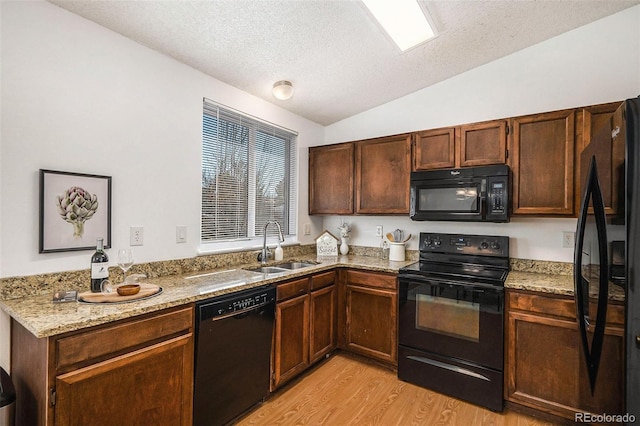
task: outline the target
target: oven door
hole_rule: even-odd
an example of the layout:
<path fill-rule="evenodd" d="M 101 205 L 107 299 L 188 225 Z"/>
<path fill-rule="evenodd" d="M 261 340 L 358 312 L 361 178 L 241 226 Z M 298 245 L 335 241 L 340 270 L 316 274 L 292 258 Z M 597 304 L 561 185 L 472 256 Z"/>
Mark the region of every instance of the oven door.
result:
<path fill-rule="evenodd" d="M 399 344 L 406 347 L 467 361 L 499 370 L 503 370 L 503 322 L 504 288 L 487 285 L 473 285 L 433 280 L 423 276 L 404 274 L 399 277 Z"/>
<path fill-rule="evenodd" d="M 486 179 L 481 178 L 465 179 L 427 180 L 415 180 L 411 181 L 410 198 L 410 217 L 414 220 L 440 220 L 463 221 L 482 221 L 485 215 Z"/>

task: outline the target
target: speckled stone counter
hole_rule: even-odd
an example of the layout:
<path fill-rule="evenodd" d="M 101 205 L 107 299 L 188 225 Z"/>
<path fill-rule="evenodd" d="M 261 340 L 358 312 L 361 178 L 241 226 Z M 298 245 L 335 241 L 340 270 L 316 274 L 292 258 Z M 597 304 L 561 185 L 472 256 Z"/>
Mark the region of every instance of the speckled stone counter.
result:
<path fill-rule="evenodd" d="M 339 267 L 345 267 L 383 272 L 397 273 L 400 268 L 414 262 L 409 255 L 406 262 L 393 262 L 376 257 L 356 255 L 334 257 L 316 257 L 307 256 L 304 260 L 313 260 L 321 263 L 306 268 L 268 275 L 244 270 L 243 266 L 256 267 L 256 263 L 236 265 L 176 275 L 149 277 L 144 281 L 163 287 L 162 293 L 148 299 L 116 304 L 89 304 L 78 302 L 73 302 L 54 304 L 52 298 L 54 290 L 44 291 L 31 295 L 0 300 L 0 307 L 37 337 L 46 337 L 77 330 L 168 308 L 183 305 L 228 293 L 278 282 L 301 276 L 329 270 Z"/>
<path fill-rule="evenodd" d="M 510 289 L 546 293 L 574 297 L 573 269 L 573 265 L 570 263 L 539 261 L 516 259 L 511 259 L 511 270 L 505 282 L 505 288 Z M 625 298 L 624 290 L 620 287 L 610 282 L 609 287 L 609 299 L 622 302 Z"/>

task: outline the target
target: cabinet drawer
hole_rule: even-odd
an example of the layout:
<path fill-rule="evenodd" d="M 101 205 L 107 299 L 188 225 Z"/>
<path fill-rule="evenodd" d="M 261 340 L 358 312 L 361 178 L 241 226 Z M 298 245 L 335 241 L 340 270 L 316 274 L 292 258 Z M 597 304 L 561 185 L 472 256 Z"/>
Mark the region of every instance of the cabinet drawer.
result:
<path fill-rule="evenodd" d="M 520 310 L 542 314 L 563 317 L 575 322 L 576 314 L 576 309 L 574 299 L 561 296 L 546 296 L 509 291 L 509 310 Z M 620 304 L 610 302 L 607 308 L 607 324 L 614 325 L 624 325 L 624 306 Z M 592 304 L 591 308 L 595 313 L 596 306 Z"/>
<path fill-rule="evenodd" d="M 371 287 L 385 288 L 392 289 L 396 289 L 397 276 L 391 275 L 353 270 L 347 270 L 347 282 L 350 284 L 358 284 Z"/>
<path fill-rule="evenodd" d="M 531 312 L 557 316 L 564 317 L 575 321 L 575 304 L 573 299 L 562 299 L 557 296 L 552 298 L 544 296 L 520 293 L 516 292 L 509 292 L 509 308 Z"/>
<path fill-rule="evenodd" d="M 335 282 L 335 271 L 324 273 L 312 276 L 311 279 L 311 290 L 316 290 L 330 285 Z"/>
<path fill-rule="evenodd" d="M 278 302 L 286 299 L 304 294 L 309 291 L 309 278 L 303 278 L 287 282 L 282 284 L 278 284 L 277 289 L 276 288 L 277 294 L 276 299 Z"/>
<path fill-rule="evenodd" d="M 55 344 L 56 348 L 56 370 L 78 363 L 85 362 L 95 359 L 103 359 L 109 355 L 120 353 L 163 338 L 191 330 L 193 326 L 193 306 L 176 311 L 158 314 L 142 319 L 129 321 L 97 330 L 82 332 L 75 335 L 58 339 Z"/>

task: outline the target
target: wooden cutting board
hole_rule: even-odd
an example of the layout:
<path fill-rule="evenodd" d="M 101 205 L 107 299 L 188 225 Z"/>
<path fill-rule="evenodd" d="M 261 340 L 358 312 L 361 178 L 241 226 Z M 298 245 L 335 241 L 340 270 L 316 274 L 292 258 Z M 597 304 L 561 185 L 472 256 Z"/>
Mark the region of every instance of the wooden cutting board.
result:
<path fill-rule="evenodd" d="M 159 294 L 162 290 L 162 288 L 154 284 L 146 283 L 139 283 L 141 291 L 134 295 L 124 296 L 119 295 L 117 292 L 109 293 L 103 293 L 83 292 L 78 294 L 78 301 L 90 303 L 117 303 L 137 300 Z"/>

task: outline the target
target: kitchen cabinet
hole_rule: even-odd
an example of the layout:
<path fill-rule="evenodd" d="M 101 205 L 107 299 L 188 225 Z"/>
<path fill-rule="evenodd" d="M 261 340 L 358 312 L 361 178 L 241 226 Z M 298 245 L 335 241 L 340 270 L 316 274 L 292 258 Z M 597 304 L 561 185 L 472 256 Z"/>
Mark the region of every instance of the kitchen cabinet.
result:
<path fill-rule="evenodd" d="M 353 214 L 354 210 L 354 142 L 309 148 L 309 214 Z"/>
<path fill-rule="evenodd" d="M 507 155 L 507 134 L 508 128 L 506 120 L 495 120 L 486 122 L 471 124 L 460 126 L 460 140 L 459 151 L 460 167 L 477 166 L 499 164 L 505 164 Z"/>
<path fill-rule="evenodd" d="M 48 338 L 37 338 L 18 323 L 12 321 L 12 374 L 16 383 L 18 397 L 16 419 L 17 424 L 44 425 L 96 424 L 143 424 L 192 425 L 193 361 L 193 305 L 159 312 Z"/>
<path fill-rule="evenodd" d="M 587 412 L 594 414 L 610 414 L 621 413 L 623 408 L 624 364 L 624 308 L 623 304 L 609 305 L 607 315 L 607 323 L 601 364 L 594 396 L 591 396 L 588 377 L 584 368 L 584 358 L 575 316 L 574 298 L 509 290 L 507 294 L 505 388 L 505 399 L 511 403 L 537 410 L 574 421 L 574 413 Z"/>
<path fill-rule="evenodd" d="M 357 270 L 345 270 L 344 275 L 344 299 L 345 313 L 344 334 L 342 338 L 342 346 L 347 350 L 379 360 L 390 364 L 397 365 L 397 276 L 392 274 L 368 272 Z"/>
<path fill-rule="evenodd" d="M 508 129 L 507 120 L 494 120 L 492 121 L 476 123 L 453 127 L 421 131 L 414 134 L 413 166 L 414 171 L 448 168 L 453 168 L 500 164 L 505 164 L 507 156 L 507 135 Z"/>
<path fill-rule="evenodd" d="M 307 369 L 312 364 L 321 359 L 336 347 L 336 299 L 335 272 L 331 271 L 288 281 L 277 286 L 275 331 L 273 352 L 271 389 L 274 390 Z"/>
<path fill-rule="evenodd" d="M 621 102 L 611 103 L 591 106 L 579 109 L 576 118 L 576 149 L 578 153 L 576 157 L 576 185 L 575 208 L 578 213 L 583 190 L 582 182 L 586 181 L 591 157 L 595 155 L 598 166 L 598 176 L 601 187 L 606 215 L 615 215 L 622 210 L 620 203 L 625 196 L 617 192 L 614 188 L 622 188 L 618 181 L 623 177 L 624 169 L 625 149 L 623 137 L 611 138 L 616 127 L 621 125 L 621 113 L 614 115 L 617 109 L 621 106 Z"/>
<path fill-rule="evenodd" d="M 355 146 L 355 169 L 356 177 L 355 214 L 409 214 L 409 196 L 411 161 L 411 134 L 404 134 L 357 142 Z"/>
<path fill-rule="evenodd" d="M 540 215 L 573 216 L 575 212 L 574 191 L 574 139 L 575 113 L 573 109 L 513 118 L 511 120 L 510 159 L 509 163 L 513 173 L 512 206 L 514 215 Z"/>
<path fill-rule="evenodd" d="M 452 168 L 456 167 L 455 140 L 456 132 L 453 126 L 448 128 L 444 128 L 420 131 L 415 133 L 414 137 L 413 160 L 413 171 L 429 170 L 433 169 Z"/>

